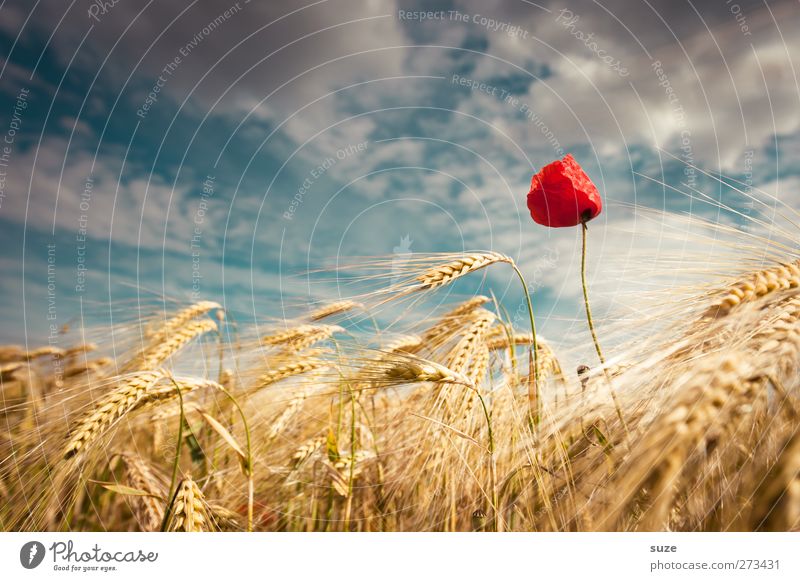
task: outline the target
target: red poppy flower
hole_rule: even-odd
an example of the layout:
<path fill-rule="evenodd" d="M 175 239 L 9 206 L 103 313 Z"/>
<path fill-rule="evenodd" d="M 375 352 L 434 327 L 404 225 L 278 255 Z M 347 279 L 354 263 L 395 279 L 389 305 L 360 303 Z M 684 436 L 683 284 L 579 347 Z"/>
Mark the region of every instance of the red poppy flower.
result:
<path fill-rule="evenodd" d="M 561 160 L 555 161 L 545 166 L 532 178 L 530 190 L 527 197 L 527 203 L 532 219 L 537 223 L 550 227 L 571 227 L 590 220 L 599 215 L 602 209 L 602 200 L 596 187 L 578 163 L 569 153 Z"/>

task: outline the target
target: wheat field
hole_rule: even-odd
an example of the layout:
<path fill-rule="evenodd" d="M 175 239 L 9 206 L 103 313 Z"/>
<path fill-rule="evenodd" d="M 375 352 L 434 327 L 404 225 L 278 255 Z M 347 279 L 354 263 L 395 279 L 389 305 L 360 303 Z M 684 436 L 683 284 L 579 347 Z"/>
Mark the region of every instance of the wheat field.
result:
<path fill-rule="evenodd" d="M 399 332 L 380 328 L 372 315 L 389 305 L 404 301 L 411 310 L 419 299 L 480 271 L 516 267 L 512 259 L 495 251 L 413 257 L 400 278 L 381 275 L 388 261 L 365 262 L 366 278 L 384 286 L 367 295 L 316 306 L 299 316 L 246 329 L 232 321 L 220 304 L 206 300 L 140 319 L 115 334 L 131 336 L 129 349 L 109 355 L 86 342 L 69 349 L 4 346 L 0 351 L 2 398 L 0 454 L 1 530 L 233 531 L 800 531 L 800 445 L 797 386 L 800 357 L 800 262 L 777 246 L 767 267 L 725 274 L 664 308 L 675 315 L 662 330 L 612 348 L 605 367 L 589 361 L 576 373 L 544 337 L 535 339 L 528 328 L 512 328 L 504 304 L 481 294 L 445 305 Z M 345 324 L 354 318 L 371 323 L 356 334 Z"/>

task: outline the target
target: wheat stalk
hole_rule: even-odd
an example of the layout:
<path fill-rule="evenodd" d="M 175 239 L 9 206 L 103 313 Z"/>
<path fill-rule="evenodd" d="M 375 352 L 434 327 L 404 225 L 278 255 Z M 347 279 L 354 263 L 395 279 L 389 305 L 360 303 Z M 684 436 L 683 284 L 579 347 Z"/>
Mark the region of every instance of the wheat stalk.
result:
<path fill-rule="evenodd" d="M 122 459 L 125 464 L 128 484 L 133 488 L 148 493 L 153 496 L 137 496 L 133 498 L 133 507 L 135 516 L 141 530 L 147 532 L 158 531 L 163 520 L 164 504 L 158 497 L 165 496 L 165 486 L 161 479 L 155 475 L 148 463 L 139 456 L 131 456 L 124 453 L 117 456 Z"/>
<path fill-rule="evenodd" d="M 68 348 L 64 350 L 64 357 L 70 357 L 78 355 L 83 354 L 97 350 L 98 346 L 93 343 L 85 343 Z"/>
<path fill-rule="evenodd" d="M 384 370 L 383 377 L 391 382 L 418 382 L 451 383 L 460 384 L 471 386 L 471 384 L 465 376 L 450 369 L 444 366 L 431 361 L 410 359 L 407 360 L 399 359 L 391 363 L 390 366 Z"/>
<path fill-rule="evenodd" d="M 336 315 L 355 309 L 364 307 L 362 304 L 353 300 L 340 300 L 320 307 L 312 311 L 308 316 L 310 320 L 317 321 Z"/>
<path fill-rule="evenodd" d="M 288 424 L 290 420 L 294 417 L 310 394 L 316 390 L 316 385 L 309 385 L 304 388 L 293 398 L 289 402 L 279 417 L 271 425 L 266 437 L 267 441 L 271 441 L 281 433 Z"/>
<path fill-rule="evenodd" d="M 91 410 L 75 423 L 70 432 L 70 436 L 62 454 L 63 458 L 70 458 L 106 434 L 111 426 L 128 414 L 147 404 L 168 401 L 177 396 L 175 386 L 171 383 L 163 385 L 158 385 L 166 376 L 161 370 L 139 372 L 122 377 L 116 381 L 117 388 L 100 398 Z M 192 379 L 175 379 L 182 393 L 187 393 L 205 386 L 217 386 L 214 382 Z"/>
<path fill-rule="evenodd" d="M 462 325 L 477 308 L 486 303 L 489 299 L 483 296 L 477 296 L 458 305 L 450 311 L 444 314 L 432 325 L 424 332 L 421 338 L 421 346 L 432 346 L 437 344 L 445 337 L 451 334 Z"/>
<path fill-rule="evenodd" d="M 270 334 L 262 337 L 261 342 L 263 345 L 272 346 L 280 345 L 292 341 L 300 340 L 304 337 L 317 331 L 321 326 L 309 324 L 303 324 Z"/>
<path fill-rule="evenodd" d="M 486 347 L 491 351 L 496 350 L 507 349 L 512 346 L 521 345 L 530 345 L 533 341 L 533 336 L 529 333 L 514 332 L 511 337 L 510 341 L 503 327 L 492 327 L 491 333 L 487 334 Z M 536 340 L 543 341 L 540 337 Z"/>
<path fill-rule="evenodd" d="M 179 311 L 164 323 L 162 327 L 155 332 L 152 338 L 154 343 L 161 338 L 169 336 L 183 328 L 188 322 L 215 309 L 222 309 L 221 305 L 212 301 L 199 301 Z"/>
<path fill-rule="evenodd" d="M 309 358 L 286 364 L 271 370 L 260 376 L 256 381 L 253 390 L 257 390 L 287 378 L 306 373 L 320 368 L 326 363 L 320 359 Z"/>
<path fill-rule="evenodd" d="M 495 252 L 480 252 L 466 255 L 427 270 L 416 277 L 418 291 L 437 288 L 448 284 L 470 273 L 496 263 L 502 262 L 513 264 L 513 260 L 508 256 Z"/>
<path fill-rule="evenodd" d="M 637 446 L 638 450 L 617 471 L 618 477 L 607 488 L 622 498 L 618 501 L 609 501 L 611 512 L 598 520 L 604 525 L 619 527 L 637 502 L 637 495 L 645 488 L 650 502 L 643 510 L 637 527 L 646 530 L 660 530 L 668 526 L 669 509 L 681 485 L 680 481 L 687 467 L 687 461 L 691 454 L 705 445 L 705 439 L 713 430 L 729 430 L 735 427 L 738 418 L 748 410 L 742 404 L 752 405 L 757 397 L 763 397 L 764 379 L 751 379 L 750 367 L 744 364 L 741 355 L 727 355 L 702 361 L 676 382 L 680 395 L 668 409 L 656 418 Z"/>
<path fill-rule="evenodd" d="M 191 477 L 187 476 L 181 482 L 177 491 L 168 526 L 168 530 L 174 532 L 206 532 L 213 528 L 208 507 L 203 494 Z"/>
<path fill-rule="evenodd" d="M 448 355 L 446 366 L 457 373 L 464 373 L 471 356 L 482 343 L 486 333 L 495 319 L 495 315 L 489 311 L 482 309 L 471 317 L 472 322 L 456 345 Z"/>
<path fill-rule="evenodd" d="M 422 338 L 416 335 L 408 335 L 397 338 L 383 346 L 380 350 L 385 353 L 384 357 L 387 356 L 400 353 L 414 354 L 423 343 Z"/>
<path fill-rule="evenodd" d="M 718 292 L 716 297 L 700 319 L 703 320 L 712 320 L 727 316 L 735 309 L 744 304 L 765 296 L 776 291 L 800 287 L 800 263 L 792 262 L 778 265 L 774 267 L 751 273 Z"/>
<path fill-rule="evenodd" d="M 781 453 L 755 492 L 749 530 L 784 532 L 789 531 L 800 530 L 800 432 L 796 432 L 784 442 Z"/>
<path fill-rule="evenodd" d="M 14 373 L 25 366 L 25 364 L 21 362 L 14 362 L 0 365 L 0 378 L 4 380 L 11 379 Z"/>
<path fill-rule="evenodd" d="M 87 373 L 93 372 L 103 367 L 111 364 L 112 360 L 109 358 L 99 358 L 85 363 L 73 365 L 64 370 L 63 375 L 64 379 Z"/>
<path fill-rule="evenodd" d="M 210 319 L 188 322 L 182 327 L 165 336 L 164 340 L 144 350 L 140 357 L 134 360 L 128 367 L 137 367 L 143 369 L 154 369 L 193 340 L 210 332 L 216 332 L 218 328 L 216 323 Z"/>
<path fill-rule="evenodd" d="M 20 346 L 14 345 L 4 345 L 0 347 L 0 363 L 5 363 L 21 361 L 25 358 L 25 351 Z"/>
<path fill-rule="evenodd" d="M 477 295 L 459 304 L 454 308 L 443 315 L 442 320 L 452 319 L 461 317 L 470 314 L 476 309 L 491 301 L 491 299 L 483 295 Z"/>
<path fill-rule="evenodd" d="M 485 346 L 482 348 L 478 348 L 476 353 L 473 356 L 465 373 L 465 375 L 471 384 L 480 385 L 487 371 L 490 357 L 490 352 Z"/>
<path fill-rule="evenodd" d="M 283 343 L 285 344 L 285 351 L 299 351 L 313 345 L 318 342 L 328 339 L 337 333 L 343 332 L 345 330 L 336 325 L 319 325 L 303 333 L 291 338 L 286 339 Z"/>
<path fill-rule="evenodd" d="M 293 469 L 295 469 L 324 445 L 326 441 L 326 436 L 317 436 L 305 442 L 296 449 L 292 456 Z"/>
<path fill-rule="evenodd" d="M 54 346 L 45 346 L 26 352 L 23 357 L 29 361 L 47 356 L 58 357 L 63 357 L 65 354 L 65 350 Z"/>
<path fill-rule="evenodd" d="M 537 338 L 537 349 L 540 361 L 540 376 L 545 377 L 550 376 L 564 382 L 564 377 L 562 368 L 552 348 L 546 343 Z"/>
<path fill-rule="evenodd" d="M 489 351 L 507 349 L 517 345 L 530 345 L 534 342 L 531 333 L 522 333 L 516 332 L 512 333 L 510 342 L 508 336 L 503 327 L 495 327 L 491 329 L 486 342 L 486 346 Z M 545 378 L 549 376 L 555 377 L 564 382 L 563 370 L 553 350 L 547 342 L 542 337 L 537 337 L 537 350 L 539 355 L 540 377 Z"/>
<path fill-rule="evenodd" d="M 744 345 L 755 352 L 761 363 L 761 371 L 766 374 L 771 373 L 790 379 L 796 372 L 800 355 L 800 328 L 798 324 L 800 320 L 800 298 L 791 298 L 776 306 L 773 310 L 773 315 L 756 327 L 756 331 L 752 336 L 747 338 Z"/>
<path fill-rule="evenodd" d="M 239 514 L 219 504 L 206 502 L 206 508 L 211 518 L 213 524 L 212 529 L 223 532 L 240 531 L 244 529 L 240 523 L 241 518 Z"/>
<path fill-rule="evenodd" d="M 437 322 L 428 329 L 423 336 L 423 342 L 426 343 L 447 332 L 457 326 L 463 318 L 469 316 L 473 311 L 492 300 L 482 295 L 478 295 L 459 304 L 454 308 L 440 316 Z"/>

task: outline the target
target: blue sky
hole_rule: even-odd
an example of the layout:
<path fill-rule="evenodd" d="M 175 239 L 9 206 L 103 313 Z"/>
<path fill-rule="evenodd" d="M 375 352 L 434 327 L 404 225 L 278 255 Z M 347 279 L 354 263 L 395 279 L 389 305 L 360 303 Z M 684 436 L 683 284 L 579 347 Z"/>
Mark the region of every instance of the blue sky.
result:
<path fill-rule="evenodd" d="M 281 316 L 306 300 L 338 297 L 344 290 L 332 282 L 309 285 L 301 273 L 350 257 L 486 249 L 509 253 L 520 263 L 536 290 L 536 310 L 546 334 L 559 339 L 580 323 L 578 229 L 548 230 L 531 223 L 524 202 L 532 172 L 567 151 L 573 154 L 595 180 L 607 203 L 603 214 L 591 224 L 591 274 L 601 318 L 627 302 L 622 286 L 642 275 L 641 260 L 675 256 L 691 262 L 704 250 L 682 239 L 664 219 L 643 220 L 630 205 L 695 215 L 738 225 L 740 220 L 687 195 L 686 181 L 709 196 L 748 213 L 746 199 L 700 174 L 686 175 L 686 162 L 742 180 L 796 207 L 800 149 L 798 69 L 800 10 L 796 1 L 681 2 L 431 2 L 369 1 L 265 2 L 122 0 L 113 5 L 85 1 L 17 1 L 0 4 L 0 138 L 11 138 L 0 203 L 1 341 L 37 344 L 46 340 L 49 324 L 107 323 L 111 303 L 122 315 L 138 301 L 156 305 L 158 296 L 188 302 L 194 293 L 223 303 L 244 321 Z M 481 282 L 505 298 L 511 311 L 522 299 L 511 273 L 499 268 L 486 279 L 455 290 L 468 294 Z"/>

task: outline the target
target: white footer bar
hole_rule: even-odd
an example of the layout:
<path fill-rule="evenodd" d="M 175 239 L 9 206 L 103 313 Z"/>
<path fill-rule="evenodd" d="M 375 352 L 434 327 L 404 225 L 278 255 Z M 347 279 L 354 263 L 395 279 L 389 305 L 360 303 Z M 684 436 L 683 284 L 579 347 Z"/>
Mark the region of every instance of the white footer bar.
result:
<path fill-rule="evenodd" d="M 687 579 L 800 580 L 800 533 L 560 533 L 502 534 L 480 533 L 447 534 L 439 533 L 349 533 L 162 534 L 122 533 L 4 533 L 0 535 L 0 567 L 4 579 L 96 579 L 149 581 L 159 579 L 213 579 L 224 581 L 247 579 L 394 580 L 495 580 L 572 579 L 655 580 Z"/>

